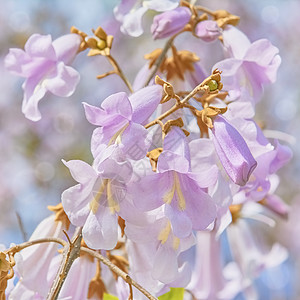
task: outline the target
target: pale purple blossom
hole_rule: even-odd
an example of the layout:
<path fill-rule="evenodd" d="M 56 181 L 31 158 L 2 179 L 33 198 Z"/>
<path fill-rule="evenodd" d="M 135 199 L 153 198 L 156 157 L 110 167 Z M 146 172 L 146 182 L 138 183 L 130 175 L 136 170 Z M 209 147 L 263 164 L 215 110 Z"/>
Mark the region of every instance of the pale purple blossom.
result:
<path fill-rule="evenodd" d="M 121 31 L 126 34 L 136 37 L 141 35 L 143 32 L 142 19 L 145 13 L 149 10 L 154 10 L 160 12 L 172 10 L 176 8 L 179 4 L 179 0 L 163 0 L 165 1 L 157 0 L 122 0 L 120 4 L 114 8 L 115 18 L 122 23 L 121 27 Z"/>
<path fill-rule="evenodd" d="M 132 196 L 135 205 L 140 209 L 144 211 L 149 211 L 164 205 L 165 214 L 170 220 L 174 234 L 179 238 L 184 238 L 190 235 L 193 230 L 202 230 L 206 229 L 208 225 L 214 221 L 216 213 L 216 207 L 210 196 L 206 193 L 205 189 L 216 181 L 217 169 L 212 167 L 207 174 L 197 174 L 191 172 L 188 145 L 184 134 L 180 128 L 174 127 L 167 135 L 164 141 L 164 151 L 159 157 L 157 167 L 158 173 L 146 176 L 142 178 L 136 183 L 132 183 L 129 187 L 129 192 Z M 154 187 L 156 192 L 153 197 L 153 191 Z"/>
<path fill-rule="evenodd" d="M 58 245 L 55 243 L 42 243 L 26 248 L 21 251 L 22 259 L 18 265 L 18 269 L 20 273 L 20 279 L 14 288 L 11 293 L 11 297 L 18 297 L 18 295 L 28 294 L 28 300 L 33 295 L 39 295 L 41 298 L 46 296 L 49 290 L 50 285 L 46 285 L 50 264 L 58 249 Z M 63 231 L 64 227 L 61 221 L 55 222 L 55 215 L 51 215 L 42 221 L 36 228 L 29 240 L 33 240 L 50 237 L 61 238 L 63 237 Z"/>
<path fill-rule="evenodd" d="M 211 131 L 216 152 L 226 172 L 232 181 L 237 184 L 241 186 L 245 185 L 249 179 L 250 176 L 257 164 L 247 145 L 245 141 L 239 132 L 233 126 L 228 123 L 224 117 L 218 115 L 214 120 L 214 125 Z"/>
<path fill-rule="evenodd" d="M 232 272 L 233 268 L 229 265 L 225 266 L 222 255 L 221 244 L 221 240 L 218 239 L 215 231 L 209 232 L 197 232 L 197 241 L 195 257 L 195 263 L 193 267 L 193 272 L 191 280 L 187 288 L 191 290 L 196 299 L 201 300 L 228 300 L 233 299 L 240 292 L 242 288 L 240 283 L 241 277 L 238 272 Z M 231 272 L 229 273 L 229 267 Z"/>
<path fill-rule="evenodd" d="M 228 26 L 223 33 L 224 48 L 230 58 L 221 61 L 214 65 L 213 69 L 217 68 L 222 71 L 222 81 L 225 90 L 234 91 L 244 94 L 245 93 L 244 89 L 248 90 L 248 97 L 255 105 L 260 99 L 264 85 L 275 82 L 278 68 L 281 62 L 281 58 L 278 54 L 279 50 L 266 39 L 261 39 L 251 43 L 243 33 L 233 26 Z"/>
<path fill-rule="evenodd" d="M 53 41 L 50 35 L 45 35 L 33 34 L 28 40 L 25 45 L 25 51 L 15 48 L 11 48 L 5 59 L 5 67 L 13 74 L 26 78 L 23 84 L 24 95 L 22 107 L 22 111 L 29 120 L 36 121 L 40 120 L 41 115 L 38 109 L 38 102 L 49 92 L 60 97 L 68 97 L 73 94 L 80 78 L 79 73 L 68 65 L 72 62 L 78 51 L 81 40 L 79 36 L 74 34 L 65 35 Z"/>
<path fill-rule="evenodd" d="M 94 158 L 96 158 L 102 150 L 103 145 L 109 146 L 115 144 L 119 145 L 122 152 L 132 159 L 138 160 L 145 156 L 150 145 L 151 139 L 147 138 L 148 132 L 143 126 L 156 108 L 160 102 L 162 95 L 162 86 L 154 85 L 139 90 L 128 97 L 124 92 L 117 93 L 110 96 L 103 101 L 100 108 L 84 103 L 86 117 L 89 122 L 100 127 L 95 129 L 92 137 L 91 148 Z"/>
<path fill-rule="evenodd" d="M 231 250 L 233 254 L 234 259 L 238 265 L 244 281 L 250 280 L 251 281 L 259 275 L 265 269 L 276 266 L 280 264 L 287 259 L 288 254 L 286 249 L 278 243 L 274 243 L 273 245 L 269 245 L 268 242 L 262 234 L 262 231 L 257 231 L 254 226 L 252 226 L 244 219 L 238 219 L 236 223 L 231 224 L 227 229 L 227 233 Z"/>
<path fill-rule="evenodd" d="M 113 249 L 117 243 L 118 237 L 118 216 L 120 212 L 122 203 L 126 196 L 126 184 L 131 178 L 132 169 L 129 163 L 125 161 L 117 161 L 110 149 L 108 149 L 109 157 L 100 162 L 95 166 L 91 166 L 84 162 L 79 160 L 64 162 L 69 169 L 73 177 L 78 183 L 78 184 L 64 191 L 62 195 L 62 202 L 64 209 L 72 224 L 76 226 L 83 226 L 83 237 L 87 245 L 94 249 Z"/>
<path fill-rule="evenodd" d="M 188 8 L 184 7 L 177 7 L 176 9 L 165 12 L 155 16 L 152 23 L 151 28 L 151 32 L 154 39 L 160 39 L 172 36 L 182 30 L 189 21 L 191 17 L 191 12 Z"/>
<path fill-rule="evenodd" d="M 221 28 L 217 25 L 216 21 L 209 20 L 205 20 L 198 23 L 195 28 L 195 35 L 201 39 L 206 42 L 211 42 L 215 40 L 220 36 L 222 32 Z"/>

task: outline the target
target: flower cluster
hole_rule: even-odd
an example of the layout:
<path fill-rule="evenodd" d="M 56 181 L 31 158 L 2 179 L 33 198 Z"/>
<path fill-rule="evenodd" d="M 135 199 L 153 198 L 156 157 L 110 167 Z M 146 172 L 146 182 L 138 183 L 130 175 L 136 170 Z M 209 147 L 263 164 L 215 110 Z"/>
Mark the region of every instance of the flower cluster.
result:
<path fill-rule="evenodd" d="M 68 97 L 73 93 L 79 80 L 79 73 L 69 65 L 78 53 L 89 49 L 88 56 L 104 56 L 111 64 L 114 70 L 98 76 L 99 79 L 117 73 L 129 90 L 113 93 L 96 106 L 83 102 L 86 120 L 95 126 L 91 139 L 91 152 L 94 160 L 90 163 L 80 160 L 62 160 L 77 183 L 62 193 L 61 204 L 50 209 L 56 213 L 42 222 L 29 240 L 52 238 L 64 246 L 63 233 L 72 234 L 76 227 L 82 234 L 81 249 L 60 291 L 60 299 L 104 299 L 106 293 L 116 294 L 121 299 L 145 299 L 146 293 L 141 290 L 132 292 L 131 281 L 127 281 L 130 288 L 114 273 L 96 259 L 99 253 L 141 285 L 146 290 L 157 297 L 175 287 L 184 288 L 192 294 L 194 299 L 232 299 L 239 293 L 254 289 L 253 281 L 264 269 L 281 263 L 287 256 L 286 250 L 277 243 L 259 243 L 261 232 L 255 232 L 249 218 L 272 227 L 278 217 L 286 218 L 289 209 L 275 193 L 279 181 L 276 172 L 290 160 L 292 151 L 277 140 L 269 141 L 255 120 L 255 106 L 262 99 L 263 89 L 267 84 L 275 82 L 280 60 L 278 49 L 265 39 L 250 42 L 246 35 L 236 27 L 240 18 L 224 10 L 213 11 L 186 1 L 123 1 L 115 10 L 116 18 L 122 22 L 121 31 L 136 37 L 142 34 L 142 16 L 149 10 L 157 11 L 150 29 L 154 40 L 169 38 L 164 49 L 156 49 L 144 57 L 150 61 L 139 70 L 132 86 L 112 54 L 113 38 L 99 26 L 92 37 L 73 26 L 70 33 L 52 42 L 51 37 L 33 34 L 25 45 L 25 50 L 11 49 L 5 60 L 6 69 L 25 78 L 22 112 L 34 122 L 41 118 L 37 105 L 48 91 L 58 96 Z M 53 290 L 62 259 L 68 264 L 68 257 L 56 245 L 43 243 L 21 250 L 22 258 L 18 266 L 18 283 L 7 292 L 9 299 L 46 299 L 49 290 Z M 211 71 L 205 70 L 198 55 L 176 44 L 176 37 L 187 32 L 195 41 L 221 48 L 224 52 L 224 59 L 211 66 Z M 0 255 L 1 287 L 5 291 L 8 271 L 12 269 L 5 256 L 13 257 L 18 248 L 11 248 Z M 221 245 L 225 231 L 232 255 L 230 263 L 223 264 Z M 94 249 L 95 257 L 87 254 Z"/>

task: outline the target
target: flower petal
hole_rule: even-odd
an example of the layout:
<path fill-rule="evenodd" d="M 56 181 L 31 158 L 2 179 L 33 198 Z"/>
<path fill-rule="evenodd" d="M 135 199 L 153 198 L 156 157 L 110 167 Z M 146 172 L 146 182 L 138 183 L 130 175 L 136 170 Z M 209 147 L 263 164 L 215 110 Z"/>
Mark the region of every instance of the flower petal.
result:
<path fill-rule="evenodd" d="M 154 174 L 143 177 L 137 182 L 133 183 L 128 186 L 128 190 L 132 198 L 134 204 L 139 210 L 145 211 L 152 210 L 164 204 L 163 199 L 164 195 L 172 188 L 173 181 L 173 177 L 170 171 L 162 174 Z M 155 194 L 152 193 L 155 188 Z"/>
<path fill-rule="evenodd" d="M 245 141 L 238 131 L 231 125 L 221 116 L 217 116 L 214 120 L 214 126 L 212 130 L 213 136 L 213 140 L 217 154 L 226 172 L 233 182 L 241 186 L 245 185 L 257 164 L 248 147 Z"/>
<path fill-rule="evenodd" d="M 121 27 L 122 32 L 131 36 L 136 37 L 140 36 L 143 32 L 142 23 L 142 18 L 145 13 L 148 9 L 145 7 L 141 7 L 135 10 L 136 11 L 131 12 L 123 17 L 123 23 Z"/>
<path fill-rule="evenodd" d="M 60 37 L 55 40 L 54 40 L 52 44 L 55 50 L 56 54 L 57 60 L 60 61 L 64 62 L 66 64 L 70 64 L 73 60 L 78 52 L 81 41 L 81 37 L 79 35 L 75 34 L 68 34 Z"/>
<path fill-rule="evenodd" d="M 151 141 L 147 138 L 148 134 L 148 131 L 141 125 L 136 123 L 130 122 L 129 124 L 121 136 L 121 138 L 122 150 L 125 155 L 131 159 L 136 160 L 142 159 L 142 158 L 146 156 Z"/>
<path fill-rule="evenodd" d="M 148 86 L 139 90 L 131 95 L 129 98 L 133 110 L 132 117 L 132 121 L 133 121 L 140 124 L 144 124 L 152 114 L 155 110 L 160 102 L 162 97 L 162 87 L 158 85 L 154 85 L 152 86 Z"/>
<path fill-rule="evenodd" d="M 78 83 L 79 83 L 80 77 L 79 73 L 74 69 L 72 67 L 66 66 L 65 66 L 63 62 L 59 62 L 57 66 L 56 72 L 52 74 L 44 80 L 43 84 L 44 84 L 45 88 L 53 94 L 57 96 L 63 97 L 67 97 L 71 96 L 74 92 Z"/>
<path fill-rule="evenodd" d="M 24 113 L 25 117 L 33 121 L 37 121 L 41 119 L 41 115 L 38 106 L 39 101 L 44 97 L 47 91 L 45 87 L 42 86 L 39 82 L 39 78 L 33 77 L 32 77 L 28 79 L 23 83 L 22 87 L 24 91 L 24 95 L 22 105 L 22 112 Z"/>
<path fill-rule="evenodd" d="M 116 246 L 118 237 L 118 222 L 117 215 L 110 213 L 109 208 L 104 208 L 102 205 L 97 211 L 97 213 L 90 212 L 90 213 L 83 228 L 83 238 L 87 245 L 89 247 L 93 249 L 100 249 L 111 250 Z"/>
<path fill-rule="evenodd" d="M 165 283 L 169 283 L 175 280 L 178 274 L 178 269 L 177 254 L 173 248 L 168 246 L 169 245 L 163 244 L 165 245 L 160 245 L 156 253 L 153 265 L 152 274 L 153 278 L 157 279 Z"/>
<path fill-rule="evenodd" d="M 52 44 L 52 40 L 51 35 L 47 35 L 33 34 L 34 35 L 30 36 L 25 45 L 25 51 L 29 56 L 34 57 L 42 57 L 55 61 L 56 59 L 56 54 Z"/>

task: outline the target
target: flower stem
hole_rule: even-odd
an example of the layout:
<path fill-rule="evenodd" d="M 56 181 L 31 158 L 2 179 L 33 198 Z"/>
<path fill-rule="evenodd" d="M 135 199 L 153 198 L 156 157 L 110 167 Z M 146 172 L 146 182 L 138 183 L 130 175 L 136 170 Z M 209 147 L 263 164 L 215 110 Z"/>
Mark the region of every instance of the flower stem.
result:
<path fill-rule="evenodd" d="M 185 106 L 183 105 L 185 104 L 194 96 L 203 89 L 203 83 L 202 83 L 198 85 L 184 98 L 184 99 L 176 103 L 173 107 L 163 114 L 151 122 L 145 125 L 146 130 L 147 129 L 156 124 L 158 124 L 158 122 L 165 118 L 177 110 Z"/>
<path fill-rule="evenodd" d="M 58 238 L 50 237 L 52 238 L 45 238 L 37 239 L 32 241 L 28 241 L 18 245 L 16 245 L 2 252 L 9 253 L 16 253 L 28 247 L 39 244 L 44 243 L 49 243 L 54 242 L 59 244 L 63 246 L 63 247 L 67 246 L 67 242 L 62 239 Z"/>
<path fill-rule="evenodd" d="M 121 78 L 126 85 L 130 91 L 132 93 L 133 93 L 133 89 L 130 83 L 124 74 L 117 62 L 111 55 L 107 55 L 109 56 L 106 56 L 114 68 L 116 72 Z"/>
<path fill-rule="evenodd" d="M 147 86 L 158 70 L 165 57 L 168 50 L 169 50 L 173 43 L 175 36 L 172 36 L 167 42 L 164 47 L 161 53 L 154 64 L 154 68 L 150 75 L 148 77 L 144 85 L 145 86 Z"/>

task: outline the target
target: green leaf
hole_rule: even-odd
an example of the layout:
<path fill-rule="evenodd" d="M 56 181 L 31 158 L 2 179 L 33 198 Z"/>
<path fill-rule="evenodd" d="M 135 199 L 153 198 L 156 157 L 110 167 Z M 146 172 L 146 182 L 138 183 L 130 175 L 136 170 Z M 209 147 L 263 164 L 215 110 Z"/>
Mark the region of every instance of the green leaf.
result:
<path fill-rule="evenodd" d="M 103 300 L 118 300 L 118 297 L 115 296 L 110 294 L 104 293 L 103 298 Z"/>
<path fill-rule="evenodd" d="M 184 294 L 184 288 L 171 288 L 171 290 L 167 293 L 157 298 L 160 300 L 183 300 Z"/>

